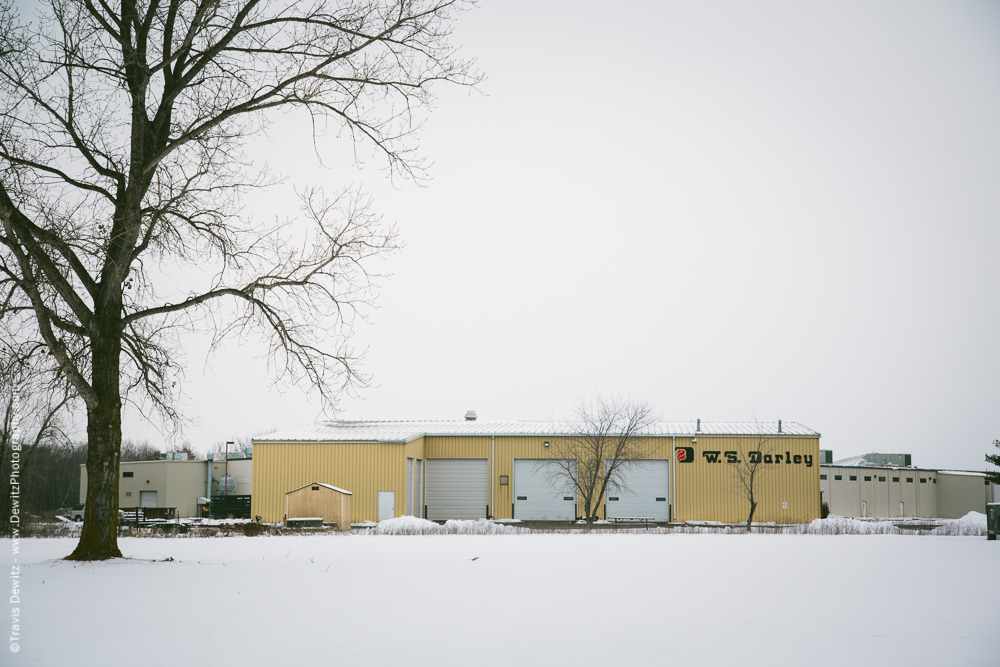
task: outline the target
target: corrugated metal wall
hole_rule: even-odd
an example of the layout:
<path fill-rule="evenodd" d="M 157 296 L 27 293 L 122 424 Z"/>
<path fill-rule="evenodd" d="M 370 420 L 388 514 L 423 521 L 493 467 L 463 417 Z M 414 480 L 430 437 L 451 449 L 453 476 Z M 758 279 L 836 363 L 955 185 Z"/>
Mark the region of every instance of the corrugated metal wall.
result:
<path fill-rule="evenodd" d="M 312 482 L 324 482 L 353 492 L 353 521 L 377 520 L 377 491 L 395 491 L 397 514 L 402 514 L 406 505 L 406 458 L 492 458 L 490 436 L 429 436 L 404 445 L 368 443 L 254 443 L 252 513 L 269 523 L 283 520 L 286 492 Z M 695 444 L 688 438 L 678 438 L 675 445 L 695 447 L 694 462 L 677 465 L 675 519 L 744 522 L 749 509 L 746 501 L 735 494 L 730 467 L 724 463 L 709 463 L 701 452 L 736 450 L 741 439 L 700 436 Z M 781 455 L 810 456 L 813 464 L 779 464 L 765 478 L 755 521 L 808 522 L 820 515 L 819 438 L 786 437 L 773 439 Z M 560 458 L 559 439 L 539 437 L 496 437 L 495 442 L 495 461 L 491 461 L 489 496 L 494 518 L 512 517 L 514 459 Z M 672 459 L 673 443 L 670 437 L 648 439 L 650 459 Z M 509 484 L 500 486 L 500 476 L 508 476 Z M 547 439 L 552 446 L 543 447 Z"/>
<path fill-rule="evenodd" d="M 512 518 L 513 508 L 513 489 L 514 485 L 513 464 L 514 459 L 531 459 L 562 458 L 559 438 L 529 437 L 496 437 L 496 462 L 493 480 L 496 485 L 496 496 L 494 514 L 494 518 Z M 671 455 L 671 438 L 650 438 L 643 441 L 643 445 L 649 448 L 649 458 L 660 459 L 669 459 Z M 505 486 L 500 485 L 500 476 L 508 476 L 509 484 Z M 598 513 L 603 519 L 604 505 L 602 501 Z M 582 504 L 578 504 L 578 515 L 582 516 L 584 512 Z M 545 441 L 551 442 L 549 447 L 544 446 Z"/>
<path fill-rule="evenodd" d="M 934 482 L 938 475 L 935 471 L 912 468 L 879 468 L 859 466 L 824 466 L 820 472 L 828 477 L 821 482 L 832 514 L 848 517 L 935 517 L 938 511 L 938 484 Z"/>
<path fill-rule="evenodd" d="M 696 443 L 687 438 L 677 438 L 677 447 L 692 447 L 694 456 L 692 462 L 676 464 L 676 500 L 675 515 L 678 520 L 714 520 L 728 523 L 745 522 L 749 513 L 749 502 L 736 492 L 736 485 L 731 466 L 725 462 L 724 452 L 756 450 L 755 438 L 726 438 L 699 436 Z M 759 499 L 754 522 L 806 523 L 820 516 L 819 438 L 771 437 L 761 450 L 765 452 L 772 450 L 772 456 L 780 455 L 782 462 L 767 466 L 763 476 L 755 485 Z M 710 462 L 704 452 L 718 452 L 717 462 Z M 803 457 L 800 463 L 794 463 L 794 456 Z M 785 463 L 787 455 L 792 457 L 793 463 Z M 807 465 L 806 456 L 810 457 L 811 466 Z"/>
<path fill-rule="evenodd" d="M 251 513 L 262 517 L 262 521 L 270 523 L 281 521 L 285 515 L 285 493 L 312 482 L 323 482 L 352 492 L 352 522 L 377 520 L 377 491 L 395 491 L 397 513 L 401 514 L 405 504 L 406 482 L 404 444 L 355 443 L 271 443 L 254 441 L 252 508 Z"/>

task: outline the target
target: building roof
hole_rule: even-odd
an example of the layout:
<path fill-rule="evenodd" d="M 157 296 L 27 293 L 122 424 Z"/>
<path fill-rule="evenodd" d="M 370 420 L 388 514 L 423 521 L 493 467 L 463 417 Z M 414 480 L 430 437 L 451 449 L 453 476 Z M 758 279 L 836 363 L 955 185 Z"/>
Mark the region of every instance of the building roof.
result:
<path fill-rule="evenodd" d="M 326 488 L 332 490 L 348 495 L 353 495 L 352 491 L 348 491 L 325 483 L 314 482 L 299 487 L 290 491 L 286 492 L 286 495 L 305 488 L 313 486 L 321 486 Z"/>
<path fill-rule="evenodd" d="M 280 441 L 313 442 L 331 441 L 354 442 L 405 443 L 426 436 L 570 436 L 579 433 L 580 425 L 574 422 L 546 421 L 522 421 L 497 422 L 460 420 L 456 421 L 334 421 L 320 422 L 313 425 L 285 430 L 255 438 L 254 442 L 273 442 Z M 819 437 L 819 433 L 796 422 L 782 422 L 782 432 L 778 433 L 778 422 L 701 422 L 699 431 L 697 421 L 681 422 L 656 422 L 640 434 L 652 437 L 693 436 L 798 436 Z"/>

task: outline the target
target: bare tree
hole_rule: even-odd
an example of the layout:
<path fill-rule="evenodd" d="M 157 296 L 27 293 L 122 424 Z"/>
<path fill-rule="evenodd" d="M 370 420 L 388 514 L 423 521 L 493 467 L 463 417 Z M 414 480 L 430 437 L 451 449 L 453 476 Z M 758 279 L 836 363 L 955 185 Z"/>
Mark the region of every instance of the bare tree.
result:
<path fill-rule="evenodd" d="M 34 456 L 39 447 L 46 445 L 57 447 L 70 441 L 65 427 L 69 415 L 67 408 L 73 397 L 72 387 L 61 377 L 34 373 L 30 363 L 31 349 L 16 348 L 8 340 L 0 340 L 0 477 L 3 481 L 0 494 L 0 535 L 11 535 L 17 527 L 25 506 L 24 500 L 28 497 L 28 473 L 34 462 Z"/>
<path fill-rule="evenodd" d="M 577 409 L 577 431 L 573 436 L 555 439 L 553 446 L 554 459 L 539 464 L 553 485 L 574 488 L 583 506 L 588 527 L 592 525 L 603 498 L 609 493 L 628 493 L 626 474 L 629 468 L 649 458 L 652 451 L 644 435 L 655 420 L 651 408 L 646 402 L 616 397 L 606 397 L 598 395 L 591 403 L 581 402 Z"/>
<path fill-rule="evenodd" d="M 121 444 L 121 454 L 120 459 L 122 462 L 131 461 L 151 461 L 160 459 L 160 449 L 153 445 L 147 440 L 139 441 L 128 439 L 124 439 Z"/>
<path fill-rule="evenodd" d="M 252 447 L 253 439 L 263 435 L 266 435 L 274 432 L 275 428 L 266 428 L 250 433 L 246 433 L 228 442 L 233 444 L 227 445 L 227 441 L 222 441 L 216 442 L 210 453 L 217 455 L 221 454 L 224 455 L 227 451 L 231 454 L 235 452 L 244 452 Z"/>
<path fill-rule="evenodd" d="M 64 375 L 86 407 L 88 443 L 87 518 L 73 559 L 102 559 L 120 556 L 116 540 L 122 403 L 129 402 L 159 414 L 166 426 L 182 423 L 176 400 L 184 362 L 180 332 L 207 331 L 217 346 L 231 335 L 257 334 L 268 344 L 276 379 L 314 388 L 329 409 L 344 389 L 365 384 L 348 340 L 358 309 L 375 297 L 370 260 L 398 247 L 395 229 L 382 227 L 365 197 L 350 188 L 328 198 L 318 189 L 302 190 L 301 207 L 308 230 L 287 223 L 261 224 L 242 212 L 246 193 L 273 180 L 242 151 L 247 141 L 265 128 L 270 114 L 285 110 L 307 114 L 317 147 L 330 125 L 380 156 L 395 174 L 420 177 L 423 164 L 406 140 L 419 125 L 435 81 L 474 85 L 479 78 L 449 43 L 451 26 L 462 0 L 125 0 L 109 3 L 86 0 L 48 0 L 35 22 L 21 22 L 10 0 L 0 0 L 0 301 L 3 305 L 0 335 L 45 348 L 35 366 Z M 185 270 L 184 285 L 163 278 L 165 271 Z"/>
<path fill-rule="evenodd" d="M 732 489 L 735 494 L 748 502 L 749 510 L 745 531 L 751 532 L 753 519 L 762 493 L 766 485 L 768 475 L 774 467 L 774 457 L 777 446 L 766 434 L 760 423 L 756 422 L 756 435 L 736 439 L 736 450 L 723 452 L 726 462 L 729 467 L 732 479 Z"/>

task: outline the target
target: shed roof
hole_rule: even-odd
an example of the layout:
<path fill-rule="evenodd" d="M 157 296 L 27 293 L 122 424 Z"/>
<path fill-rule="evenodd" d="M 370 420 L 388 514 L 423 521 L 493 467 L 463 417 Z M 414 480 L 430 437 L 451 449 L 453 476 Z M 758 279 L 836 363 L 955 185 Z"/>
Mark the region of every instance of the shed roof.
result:
<path fill-rule="evenodd" d="M 348 491 L 325 483 L 314 482 L 299 487 L 290 491 L 286 492 L 286 495 L 293 492 L 298 491 L 307 487 L 316 486 L 322 486 L 328 489 L 332 490 L 348 495 L 353 495 L 352 491 Z"/>
<path fill-rule="evenodd" d="M 303 427 L 284 430 L 255 438 L 254 442 L 321 442 L 325 441 L 395 443 L 405 443 L 426 436 L 568 436 L 580 433 L 580 423 L 565 421 L 481 421 L 457 420 L 453 421 L 326 421 Z M 796 436 L 819 437 L 819 433 L 796 422 L 782 422 L 782 431 L 778 433 L 778 422 L 701 422 L 699 431 L 697 421 L 679 422 L 656 422 L 640 434 L 651 437 L 693 436 Z"/>

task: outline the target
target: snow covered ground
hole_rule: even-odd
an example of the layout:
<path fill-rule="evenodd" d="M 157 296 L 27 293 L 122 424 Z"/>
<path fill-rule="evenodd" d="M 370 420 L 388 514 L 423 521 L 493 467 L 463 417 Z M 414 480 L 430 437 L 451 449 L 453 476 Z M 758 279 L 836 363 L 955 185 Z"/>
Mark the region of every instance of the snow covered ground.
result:
<path fill-rule="evenodd" d="M 1000 651 L 1000 543 L 977 537 L 893 535 L 520 534 L 334 535 L 171 539 L 123 537 L 119 545 L 130 560 L 84 564 L 58 560 L 76 545 L 72 538 L 20 540 L 20 652 L 12 656 L 4 647 L 2 665 L 352 665 L 909 665 L 996 665 Z M 0 539 L 0 563 L 9 563 L 12 542 Z"/>

